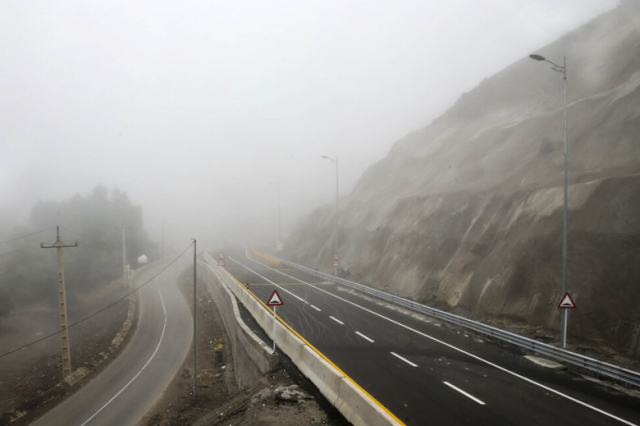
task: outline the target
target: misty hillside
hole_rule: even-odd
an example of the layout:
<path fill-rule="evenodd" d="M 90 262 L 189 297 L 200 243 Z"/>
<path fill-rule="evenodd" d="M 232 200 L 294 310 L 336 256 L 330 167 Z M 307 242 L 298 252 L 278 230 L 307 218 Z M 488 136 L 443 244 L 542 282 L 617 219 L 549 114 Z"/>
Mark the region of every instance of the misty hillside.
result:
<path fill-rule="evenodd" d="M 538 333 L 556 338 L 559 327 L 558 303 L 561 293 L 563 146 L 563 75 L 550 69 L 550 64 L 529 59 L 528 53 L 538 53 L 559 64 L 566 55 L 568 75 L 569 188 L 568 287 L 578 306 L 569 316 L 569 344 L 605 345 L 636 357 L 640 348 L 640 9 L 637 2 L 627 2 L 536 52 L 523 52 L 523 59 L 480 83 L 431 124 L 397 142 L 386 157 L 366 171 L 351 194 L 341 202 L 339 251 L 342 263 L 341 275 L 382 289 L 387 284 L 390 292 L 482 320 L 504 320 L 541 327 Z M 332 209 L 322 208 L 310 216 L 288 241 L 287 256 L 303 264 L 330 272 L 333 250 Z"/>
<path fill-rule="evenodd" d="M 63 201 L 39 201 L 31 210 L 27 226 L 14 228 L 5 235 L 9 242 L 0 255 L 0 319 L 12 310 L 19 311 L 32 304 L 43 302 L 57 309 L 58 298 L 56 250 L 42 250 L 40 243 L 50 246 L 56 242 L 56 227 L 60 226 L 62 243 L 72 245 L 75 240 L 79 247 L 64 250 L 65 281 L 68 294 L 70 314 L 82 307 L 74 302 L 78 297 L 94 291 L 123 276 L 122 227 L 126 229 L 127 264 L 135 269 L 142 265 L 137 264 L 138 255 L 145 254 L 152 261 L 160 256 L 158 245 L 150 240 L 144 227 L 142 211 L 140 207 L 131 203 L 126 192 L 115 189 L 111 193 L 103 186 L 97 186 L 86 196 L 78 194 Z"/>

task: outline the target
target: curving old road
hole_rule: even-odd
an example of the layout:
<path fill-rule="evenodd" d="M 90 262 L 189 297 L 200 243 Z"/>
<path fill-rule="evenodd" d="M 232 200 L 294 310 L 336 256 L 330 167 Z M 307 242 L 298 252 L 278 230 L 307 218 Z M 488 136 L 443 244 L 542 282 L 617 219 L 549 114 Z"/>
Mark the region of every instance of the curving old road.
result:
<path fill-rule="evenodd" d="M 71 426 L 116 425 L 123 426 L 136 424 L 160 396 L 180 367 L 188 352 L 192 341 L 193 328 L 191 315 L 185 300 L 177 287 L 178 275 L 191 264 L 188 259 L 184 258 L 174 264 L 140 290 L 140 313 L 138 325 L 132 339 L 122 353 L 101 373 L 82 389 L 32 424 L 36 426 Z M 166 265 L 160 265 L 143 272 L 137 277 L 135 285 L 139 286 L 157 274 Z"/>

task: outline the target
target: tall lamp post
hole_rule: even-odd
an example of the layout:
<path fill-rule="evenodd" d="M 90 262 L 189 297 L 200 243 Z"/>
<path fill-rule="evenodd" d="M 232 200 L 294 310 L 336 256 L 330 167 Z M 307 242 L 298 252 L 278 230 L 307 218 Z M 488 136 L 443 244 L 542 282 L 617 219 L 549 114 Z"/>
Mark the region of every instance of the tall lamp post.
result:
<path fill-rule="evenodd" d="M 563 216 L 563 240 L 562 263 L 562 295 L 564 296 L 567 292 L 567 220 L 568 198 L 568 159 L 567 136 L 567 78 L 566 57 L 563 58 L 563 66 L 558 65 L 542 56 L 537 54 L 532 54 L 529 58 L 539 61 L 549 62 L 552 66 L 551 69 L 555 71 L 563 74 L 564 86 L 564 193 Z M 562 309 L 561 318 L 561 344 L 562 348 L 566 348 L 567 318 L 567 309 Z"/>
<path fill-rule="evenodd" d="M 336 155 L 335 159 L 327 156 L 322 156 L 322 158 L 330 161 L 335 164 L 336 172 L 336 202 L 335 207 L 336 205 L 335 220 L 334 234 L 335 246 L 335 254 L 337 257 L 338 251 L 338 204 L 339 190 L 338 192 L 339 184 L 339 175 L 338 158 Z M 334 269 L 335 276 L 339 275 L 337 269 L 338 271 L 337 265 Z"/>

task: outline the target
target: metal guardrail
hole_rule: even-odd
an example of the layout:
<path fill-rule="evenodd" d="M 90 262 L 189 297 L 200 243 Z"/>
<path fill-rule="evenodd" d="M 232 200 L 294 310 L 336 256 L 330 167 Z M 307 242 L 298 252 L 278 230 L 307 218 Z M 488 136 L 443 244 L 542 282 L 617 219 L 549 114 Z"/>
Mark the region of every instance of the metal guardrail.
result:
<path fill-rule="evenodd" d="M 440 310 L 354 282 L 308 268 L 283 259 L 278 259 L 285 265 L 326 281 L 335 282 L 371 295 L 445 321 L 462 326 L 475 331 L 544 355 L 549 356 L 561 361 L 640 388 L 640 373 L 607 363 L 537 341 Z"/>

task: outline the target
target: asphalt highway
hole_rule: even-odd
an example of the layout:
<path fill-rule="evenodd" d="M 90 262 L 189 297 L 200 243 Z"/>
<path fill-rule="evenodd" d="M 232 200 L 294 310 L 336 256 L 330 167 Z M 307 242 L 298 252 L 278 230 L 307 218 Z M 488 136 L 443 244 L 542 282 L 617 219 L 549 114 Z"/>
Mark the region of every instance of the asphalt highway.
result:
<path fill-rule="evenodd" d="M 249 258 L 243 249 L 226 251 L 226 269 L 265 303 L 275 289 L 286 303 L 276 310 L 279 316 L 399 419 L 408 426 L 439 425 L 640 425 L 640 401 L 567 372 L 547 369 L 534 364 L 515 351 L 497 344 L 484 342 L 481 337 L 452 326 L 389 306 L 345 287 L 330 283 L 319 283 L 317 279 L 295 270 L 279 267 Z"/>
<path fill-rule="evenodd" d="M 120 355 L 102 372 L 81 390 L 32 424 L 38 426 L 78 426 L 111 425 L 123 426 L 136 424 L 153 405 L 177 372 L 189 350 L 191 344 L 193 331 L 190 311 L 176 284 L 180 273 L 192 263 L 186 257 L 181 261 L 177 262 L 140 290 L 140 314 L 137 328 L 130 342 Z M 166 265 L 158 265 L 138 275 L 135 285 L 140 285 L 158 273 Z"/>

